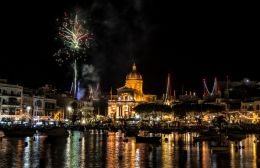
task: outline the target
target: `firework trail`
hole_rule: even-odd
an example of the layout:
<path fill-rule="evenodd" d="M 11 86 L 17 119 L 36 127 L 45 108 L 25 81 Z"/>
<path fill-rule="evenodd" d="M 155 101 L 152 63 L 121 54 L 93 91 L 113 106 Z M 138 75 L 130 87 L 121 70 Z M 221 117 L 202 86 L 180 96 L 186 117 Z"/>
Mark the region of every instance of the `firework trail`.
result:
<path fill-rule="evenodd" d="M 75 58 L 74 65 L 73 64 L 74 68 L 73 66 L 74 72 L 74 96 L 76 96 L 78 86 L 77 88 L 77 84 L 78 73 L 77 68 L 77 62 Z"/>

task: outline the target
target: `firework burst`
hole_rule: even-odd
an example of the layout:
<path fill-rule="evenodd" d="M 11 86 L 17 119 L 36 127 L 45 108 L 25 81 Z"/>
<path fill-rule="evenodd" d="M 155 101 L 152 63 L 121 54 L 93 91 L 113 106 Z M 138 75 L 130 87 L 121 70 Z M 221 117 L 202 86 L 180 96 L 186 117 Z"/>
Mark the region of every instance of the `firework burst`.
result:
<path fill-rule="evenodd" d="M 64 64 L 62 63 L 67 62 L 71 63 L 76 61 L 75 60 L 85 59 L 86 55 L 86 49 L 90 47 L 90 41 L 93 40 L 93 36 L 88 29 L 84 28 L 86 27 L 86 22 L 82 20 L 80 20 L 77 14 L 73 17 L 74 16 L 70 17 L 65 13 L 65 17 L 61 20 L 58 35 L 58 39 L 60 39 L 63 41 L 64 47 L 58 50 L 54 55 L 55 58 L 59 65 Z"/>
<path fill-rule="evenodd" d="M 85 22 L 81 20 L 79 20 L 77 15 L 75 15 L 75 17 L 73 20 L 68 17 L 67 18 L 65 13 L 65 17 L 61 27 L 59 29 L 59 34 L 60 38 L 64 41 L 64 44 L 68 47 L 73 50 L 77 50 L 81 49 L 85 47 L 89 47 L 89 41 L 92 39 L 91 34 L 88 30 L 84 28 Z"/>

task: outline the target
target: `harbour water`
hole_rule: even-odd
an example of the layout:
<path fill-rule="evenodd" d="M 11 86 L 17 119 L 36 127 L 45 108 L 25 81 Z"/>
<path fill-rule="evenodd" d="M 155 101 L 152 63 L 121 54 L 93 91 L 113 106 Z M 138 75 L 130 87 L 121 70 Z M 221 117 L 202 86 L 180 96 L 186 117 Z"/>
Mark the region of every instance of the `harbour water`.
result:
<path fill-rule="evenodd" d="M 206 168 L 211 167 L 243 167 L 247 168 L 250 167 L 255 168 L 260 167 L 260 142 L 257 141 L 257 135 L 253 134 L 247 135 L 246 139 L 243 140 L 237 144 L 230 142 L 230 150 L 223 152 L 219 152 L 213 151 L 209 148 L 210 142 L 193 142 L 193 137 L 198 135 L 195 133 L 189 133 L 181 134 L 175 133 L 162 135 L 162 145 L 156 145 L 140 143 L 136 143 L 134 137 L 124 137 L 124 134 L 120 132 L 110 132 L 104 131 L 91 130 L 84 132 L 75 131 L 70 132 L 70 136 L 63 138 L 49 139 L 45 136 L 37 135 L 33 137 L 3 137 L 0 143 L 0 168 L 9 167 L 63 167 L 108 167 L 108 168 L 123 167 L 202 167 Z M 242 148 L 234 148 L 239 145 Z M 164 141 L 166 137 L 169 141 Z"/>

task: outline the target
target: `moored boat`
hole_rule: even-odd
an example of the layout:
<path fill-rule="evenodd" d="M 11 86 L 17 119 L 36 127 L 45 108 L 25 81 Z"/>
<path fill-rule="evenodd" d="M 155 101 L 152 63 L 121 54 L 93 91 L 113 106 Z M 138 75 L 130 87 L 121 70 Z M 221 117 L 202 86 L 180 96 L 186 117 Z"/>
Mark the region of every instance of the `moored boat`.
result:
<path fill-rule="evenodd" d="M 65 137 L 69 135 L 69 133 L 65 128 L 59 127 L 55 127 L 57 128 L 52 128 L 48 130 L 45 131 L 45 134 L 49 137 L 60 137 L 64 136 Z"/>
<path fill-rule="evenodd" d="M 193 138 L 195 142 L 206 141 L 216 140 L 218 137 L 219 136 L 209 136 L 201 135 L 197 137 L 193 137 Z"/>
<path fill-rule="evenodd" d="M 246 138 L 246 134 L 242 133 L 228 133 L 227 135 L 229 140 L 234 141 L 240 141 Z"/>
<path fill-rule="evenodd" d="M 156 144 L 161 143 L 161 134 L 156 134 L 144 132 L 140 134 L 135 136 L 136 139 L 136 143 L 154 143 Z"/>
<path fill-rule="evenodd" d="M 136 143 L 161 143 L 161 137 L 154 136 L 154 137 L 145 136 L 141 136 L 137 135 L 136 138 Z"/>
<path fill-rule="evenodd" d="M 228 151 L 230 149 L 228 145 L 217 145 L 215 146 L 210 146 L 210 149 L 213 151 Z"/>
<path fill-rule="evenodd" d="M 5 128 L 1 130 L 3 131 L 5 136 L 33 136 L 35 134 L 35 130 L 31 128 Z"/>

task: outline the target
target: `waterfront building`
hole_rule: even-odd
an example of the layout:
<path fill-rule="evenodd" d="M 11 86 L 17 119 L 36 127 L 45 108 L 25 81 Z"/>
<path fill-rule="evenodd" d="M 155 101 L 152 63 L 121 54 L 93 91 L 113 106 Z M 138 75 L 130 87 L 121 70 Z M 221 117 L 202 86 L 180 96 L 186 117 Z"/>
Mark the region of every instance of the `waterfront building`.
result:
<path fill-rule="evenodd" d="M 135 64 L 133 64 L 132 69 L 132 71 L 126 76 L 125 85 L 117 89 L 117 94 L 113 96 L 111 92 L 110 95 L 110 100 L 108 100 L 108 117 L 109 117 L 115 120 L 126 119 L 134 118 L 135 116 L 135 112 L 133 109 L 135 106 L 141 103 L 155 102 L 157 98 L 156 95 L 152 95 L 144 94 L 143 91 L 143 79 L 140 73 L 137 72 L 137 69 Z"/>
<path fill-rule="evenodd" d="M 259 123 L 260 119 L 260 100 L 258 99 L 254 100 L 242 101 L 241 104 L 240 116 L 238 117 L 240 117 L 240 121 L 243 122 L 255 123 Z"/>
<path fill-rule="evenodd" d="M 21 114 L 22 116 L 22 103 L 23 87 L 18 85 L 8 84 L 6 80 L 1 79 L 0 82 L 0 118 L 12 118 L 13 120 L 17 119 Z"/>

